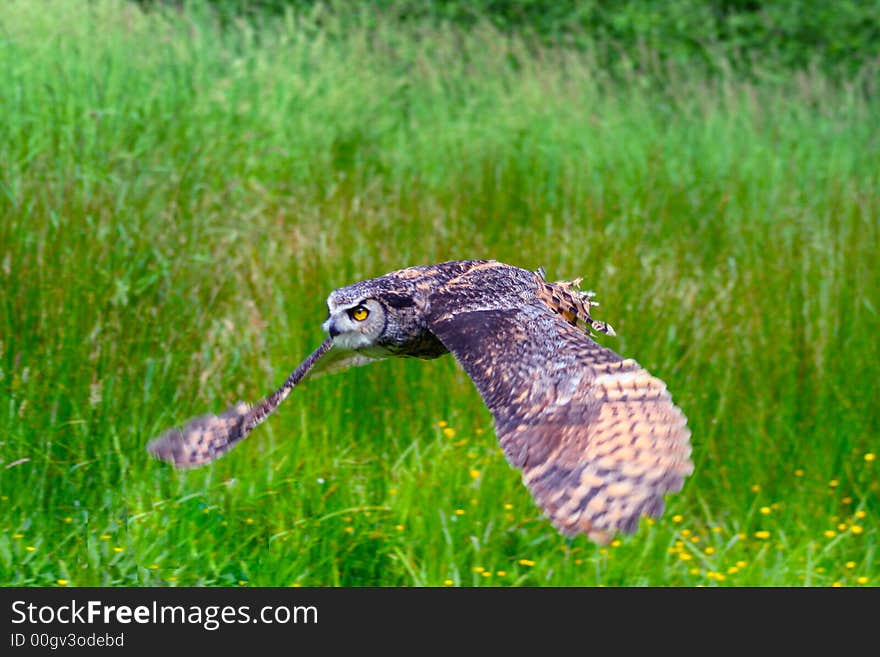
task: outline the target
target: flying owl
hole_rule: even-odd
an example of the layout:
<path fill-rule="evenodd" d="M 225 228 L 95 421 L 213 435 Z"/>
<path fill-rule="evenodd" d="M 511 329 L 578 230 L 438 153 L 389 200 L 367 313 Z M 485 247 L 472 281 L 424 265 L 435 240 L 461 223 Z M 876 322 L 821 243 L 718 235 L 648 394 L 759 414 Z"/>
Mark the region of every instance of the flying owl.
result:
<path fill-rule="evenodd" d="M 151 441 L 148 451 L 179 468 L 205 465 L 227 452 L 273 412 L 299 382 L 318 371 L 334 371 L 392 356 L 432 359 L 451 352 L 471 378 L 494 419 L 495 430 L 508 462 L 522 471 L 522 480 L 554 526 L 565 535 L 585 534 L 593 541 L 606 544 L 617 531 L 634 532 L 642 515 L 660 517 L 666 493 L 678 491 L 692 470 L 690 436 L 685 415 L 674 405 L 664 383 L 635 363 L 594 342 L 590 331 L 614 335 L 610 326 L 591 317 L 592 294 L 579 291 L 579 281 L 548 283 L 542 269 L 533 272 L 491 260 L 467 260 L 406 268 L 334 290 L 327 300 L 329 315 L 323 326 L 329 337 L 293 371 L 280 388 L 254 406 L 241 402 L 219 415 L 202 416 Z"/>

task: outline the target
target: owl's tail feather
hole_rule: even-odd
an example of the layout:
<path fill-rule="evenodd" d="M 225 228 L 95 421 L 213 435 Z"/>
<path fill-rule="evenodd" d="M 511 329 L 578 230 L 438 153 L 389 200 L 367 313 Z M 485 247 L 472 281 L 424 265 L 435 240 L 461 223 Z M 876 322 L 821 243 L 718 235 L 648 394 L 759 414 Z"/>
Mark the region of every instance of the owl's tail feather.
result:
<path fill-rule="evenodd" d="M 600 304 L 592 298 L 596 295 L 591 291 L 580 291 L 579 288 L 583 278 L 578 278 L 572 281 L 547 282 L 544 278 L 543 269 L 537 272 L 540 277 L 537 293 L 539 298 L 556 313 L 562 315 L 572 326 L 577 326 L 579 322 L 599 333 L 613 336 L 617 334 L 609 323 L 592 318 L 590 308 Z"/>
<path fill-rule="evenodd" d="M 287 397 L 295 386 L 302 381 L 320 359 L 333 345 L 333 340 L 329 337 L 296 368 L 278 389 L 255 405 L 239 402 L 219 415 L 206 415 L 193 419 L 185 427 L 170 429 L 149 443 L 146 449 L 159 459 L 170 463 L 177 468 L 190 468 L 210 463 L 229 451 L 270 415 Z"/>

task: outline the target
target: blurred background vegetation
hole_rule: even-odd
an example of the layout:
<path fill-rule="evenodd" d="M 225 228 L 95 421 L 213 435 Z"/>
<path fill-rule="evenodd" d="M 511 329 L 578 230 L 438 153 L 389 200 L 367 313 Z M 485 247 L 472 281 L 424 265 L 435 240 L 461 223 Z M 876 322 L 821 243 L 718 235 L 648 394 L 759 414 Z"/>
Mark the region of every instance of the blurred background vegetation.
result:
<path fill-rule="evenodd" d="M 400 24 L 449 24 L 465 29 L 486 22 L 503 33 L 527 36 L 546 44 L 582 47 L 603 43 L 608 62 L 618 59 L 621 53 L 649 52 L 661 60 L 696 60 L 710 66 L 721 56 L 745 70 L 757 60 L 763 69 L 769 66 L 794 67 L 817 65 L 852 70 L 880 55 L 880 0 L 765 0 L 365 0 L 361 2 L 328 2 L 320 0 L 208 0 L 220 19 L 246 18 L 259 20 L 289 12 L 308 15 L 328 11 L 357 22 L 379 15 Z M 181 7 L 187 3 L 181 0 L 137 0 L 143 6 L 167 5 Z"/>

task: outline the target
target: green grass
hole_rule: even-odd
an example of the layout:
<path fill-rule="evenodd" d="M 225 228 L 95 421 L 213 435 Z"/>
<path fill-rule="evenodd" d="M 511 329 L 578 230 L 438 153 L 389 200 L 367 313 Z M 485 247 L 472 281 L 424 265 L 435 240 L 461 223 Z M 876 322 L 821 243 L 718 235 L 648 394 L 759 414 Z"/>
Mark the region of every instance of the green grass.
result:
<path fill-rule="evenodd" d="M 880 116 L 876 65 L 849 79 L 829 79 L 815 71 L 706 78 L 686 67 L 609 75 L 584 53 L 535 47 L 488 29 L 392 28 L 374 15 L 371 28 L 342 30 L 331 16 L 218 31 L 197 6 L 180 15 L 145 14 L 121 2 L 0 3 L 0 583 L 7 585 L 831 585 L 878 585 L 878 493 L 880 332 Z M 308 382 L 241 446 L 211 467 L 180 473 L 150 458 L 143 446 L 168 426 L 271 391 L 320 340 L 325 296 L 335 287 L 412 264 L 471 257 L 494 258 L 563 279 L 582 275 L 620 336 L 602 342 L 663 378 L 691 422 L 696 469 L 663 517 L 605 548 L 561 537 L 542 516 L 497 446 L 489 413 L 451 356 L 429 363 L 390 361 Z"/>

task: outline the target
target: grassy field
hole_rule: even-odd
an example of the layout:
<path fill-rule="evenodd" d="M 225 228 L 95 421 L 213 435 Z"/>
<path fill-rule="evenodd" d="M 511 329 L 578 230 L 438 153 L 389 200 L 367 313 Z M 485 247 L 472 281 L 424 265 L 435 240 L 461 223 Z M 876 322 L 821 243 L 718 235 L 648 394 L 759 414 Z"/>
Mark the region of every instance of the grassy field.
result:
<path fill-rule="evenodd" d="M 219 31 L 197 9 L 180 16 L 147 15 L 124 3 L 9 0 L 0 8 L 0 585 L 588 585 L 880 585 L 880 462 L 880 265 L 880 111 L 877 66 L 844 81 L 809 70 L 782 75 L 758 67 L 746 78 L 730 73 L 706 79 L 698 70 L 649 62 L 610 76 L 589 53 L 536 48 L 488 29 L 394 28 L 376 17 L 370 28 L 343 29 L 330 17 Z M 335 287 L 409 265 L 476 257 L 494 258 L 566 280 L 583 275 L 619 335 L 601 342 L 663 377 L 691 422 L 696 470 L 661 518 L 603 548 L 555 533 L 500 452 L 488 414 L 471 383 L 450 356 L 433 362 L 385 362 L 308 382 L 241 446 L 211 467 L 180 473 L 148 457 L 145 443 L 172 424 L 269 393 L 321 339 L 326 295 Z"/>

